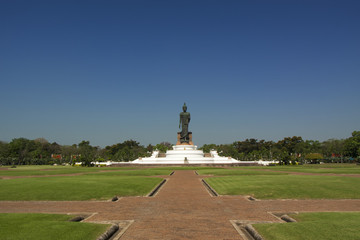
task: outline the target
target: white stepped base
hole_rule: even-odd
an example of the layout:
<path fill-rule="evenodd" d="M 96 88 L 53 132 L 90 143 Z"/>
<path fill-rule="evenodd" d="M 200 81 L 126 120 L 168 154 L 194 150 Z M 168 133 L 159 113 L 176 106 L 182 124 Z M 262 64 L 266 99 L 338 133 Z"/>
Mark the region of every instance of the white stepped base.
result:
<path fill-rule="evenodd" d="M 239 163 L 239 161 L 229 157 L 220 157 L 216 151 L 210 151 L 211 157 L 204 157 L 204 154 L 202 150 L 197 150 L 197 146 L 191 145 L 175 145 L 172 150 L 168 150 L 166 153 L 166 157 L 158 157 L 159 153 L 158 151 L 154 151 L 151 157 L 145 158 L 140 158 L 131 162 L 134 164 L 224 164 Z"/>

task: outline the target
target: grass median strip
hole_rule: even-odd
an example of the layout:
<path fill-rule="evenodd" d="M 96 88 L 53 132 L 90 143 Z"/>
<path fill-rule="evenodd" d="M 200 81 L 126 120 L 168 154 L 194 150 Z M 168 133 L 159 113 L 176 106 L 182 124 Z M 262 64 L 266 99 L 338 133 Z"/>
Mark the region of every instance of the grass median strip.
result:
<path fill-rule="evenodd" d="M 52 214 L 12 213 L 0 213 L 0 235 L 2 240 L 19 240 L 25 239 L 29 240 L 36 239 L 69 240 L 68 239 L 77 240 L 90 239 L 97 239 L 111 225 L 78 222 L 69 222 L 70 219 L 75 217 L 70 215 Z"/>
<path fill-rule="evenodd" d="M 320 164 L 315 166 L 311 165 L 297 166 L 285 166 L 267 167 L 267 169 L 272 170 L 278 171 L 295 172 L 311 173 L 322 174 L 330 173 L 333 174 L 360 174 L 360 166 L 351 164 L 343 165 L 339 164 L 339 166 L 333 165 L 332 164 L 326 165 L 320 165 Z"/>
<path fill-rule="evenodd" d="M 155 178 L 140 176 L 124 176 L 90 175 L 82 175 L 78 176 L 47 177 L 39 178 L 25 178 L 0 180 L 0 200 L 58 200 L 62 201 L 69 200 L 106 200 L 111 199 L 114 195 L 121 196 L 143 196 L 147 194 L 158 184 L 163 180 L 160 178 Z"/>
<path fill-rule="evenodd" d="M 255 166 L 243 167 L 235 167 L 232 169 L 247 169 L 264 170 L 277 171 L 292 172 L 301 173 L 301 172 L 305 173 L 309 173 L 324 174 L 328 173 L 335 174 L 360 174 L 360 165 L 352 164 L 307 164 L 305 165 L 293 165 L 283 166 L 285 165 L 279 166 L 261 166 L 253 167 Z"/>
<path fill-rule="evenodd" d="M 269 175 L 253 176 L 249 175 L 247 176 L 228 176 L 207 178 L 206 180 L 216 191 L 219 195 L 250 195 L 258 199 L 360 199 L 360 178 L 355 178 L 332 176 L 310 176 L 288 175 Z"/>
<path fill-rule="evenodd" d="M 125 170 L 111 171 L 107 171 L 96 173 L 87 173 L 89 174 L 93 174 L 99 176 L 150 176 L 167 175 L 171 175 L 169 174 L 173 171 L 165 169 L 149 168 L 145 168 L 147 169 L 143 169 Z"/>
<path fill-rule="evenodd" d="M 360 239 L 360 221 L 360 212 L 329 212 L 325 213 L 302 213 L 298 215 L 290 215 L 299 222 L 293 223 L 282 223 L 260 224 L 253 224 L 254 228 L 267 240 L 286 240 L 290 239 L 294 240 L 313 239 L 337 240 L 339 239 L 356 240 Z"/>
<path fill-rule="evenodd" d="M 86 173 L 91 173 L 103 171 L 108 171 L 110 172 L 116 170 L 129 170 L 135 168 L 124 168 L 126 167 L 119 168 L 111 167 L 113 168 L 107 167 L 91 167 L 69 166 L 56 166 L 40 165 L 38 166 L 33 165 L 29 166 L 18 166 L 15 168 L 5 167 L 1 168 L 6 170 L 0 170 L 0 176 L 31 176 L 52 175 L 63 174 Z"/>
<path fill-rule="evenodd" d="M 245 175 L 286 175 L 289 173 L 276 172 L 266 171 L 262 171 L 250 169 L 240 168 L 220 169 L 216 169 L 212 168 L 214 169 L 201 169 L 197 171 L 200 175 L 211 175 L 218 176 Z"/>

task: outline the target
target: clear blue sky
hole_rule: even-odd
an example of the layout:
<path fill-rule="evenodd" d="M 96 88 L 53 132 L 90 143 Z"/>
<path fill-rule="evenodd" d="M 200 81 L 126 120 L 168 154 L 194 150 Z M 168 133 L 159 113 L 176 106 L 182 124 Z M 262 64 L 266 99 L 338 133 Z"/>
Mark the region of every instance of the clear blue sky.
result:
<path fill-rule="evenodd" d="M 305 139 L 324 140 L 331 138 L 348 138 L 353 130 L 360 130 L 360 1 L 303 0 L 299 1 L 195 1 L 150 1 L 146 0 L 110 1 L 37 1 L 1 0 L 0 5 L 0 81 L 1 85 L 0 102 L 0 140 L 7 141 L 19 137 L 34 139 L 40 137 L 66 145 L 78 143 L 82 140 L 89 140 L 92 145 L 106 146 L 130 139 L 138 141 L 143 145 L 156 144 L 162 141 L 176 142 L 176 135 L 182 104 L 186 102 L 192 117 L 190 126 L 195 144 L 201 146 L 206 143 L 226 143 L 253 138 L 276 141 L 289 136 L 301 136 Z"/>

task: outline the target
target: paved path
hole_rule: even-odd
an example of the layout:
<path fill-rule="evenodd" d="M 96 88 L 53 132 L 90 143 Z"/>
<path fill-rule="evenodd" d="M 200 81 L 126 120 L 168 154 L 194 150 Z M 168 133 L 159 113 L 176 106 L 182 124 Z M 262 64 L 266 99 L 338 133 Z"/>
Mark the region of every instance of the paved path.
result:
<path fill-rule="evenodd" d="M 168 176 L 168 180 L 155 197 L 125 197 L 116 202 L 92 201 L 4 201 L 0 201 L 0 212 L 34 212 L 57 213 L 97 213 L 87 220 L 90 221 L 119 220 L 135 220 L 120 240 L 154 239 L 242 239 L 230 222 L 232 220 L 272 221 L 279 222 L 279 220 L 269 212 L 336 211 L 360 211 L 360 200 L 278 200 L 250 201 L 242 196 L 230 196 L 212 197 L 201 182 L 201 176 L 197 176 L 194 171 L 176 171 L 174 175 Z"/>

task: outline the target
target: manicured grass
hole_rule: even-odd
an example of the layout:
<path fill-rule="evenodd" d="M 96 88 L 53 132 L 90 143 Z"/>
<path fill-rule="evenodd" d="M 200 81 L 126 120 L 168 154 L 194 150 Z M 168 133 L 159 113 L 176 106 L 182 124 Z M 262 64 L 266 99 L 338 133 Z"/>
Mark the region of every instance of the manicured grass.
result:
<path fill-rule="evenodd" d="M 352 177 L 325 176 L 283 175 L 266 175 L 250 176 L 234 176 L 216 177 L 205 179 L 220 195 L 250 195 L 260 199 L 356 199 L 360 198 L 360 178 Z"/>
<path fill-rule="evenodd" d="M 345 174 L 360 174 L 360 167 L 359 165 L 349 164 L 337 164 L 339 165 L 333 164 L 307 164 L 309 165 L 291 166 L 282 166 L 270 167 L 267 169 L 279 171 L 297 172 L 312 173 L 324 173 Z"/>
<path fill-rule="evenodd" d="M 276 172 L 266 171 L 262 171 L 250 169 L 242 168 L 220 169 L 216 169 L 212 168 L 214 169 L 207 169 L 201 170 L 203 169 L 196 171 L 201 175 L 210 175 L 221 176 L 238 175 L 236 176 L 243 175 L 286 175 L 289 173 Z"/>
<path fill-rule="evenodd" d="M 106 229 L 111 225 L 76 222 L 67 221 L 75 216 L 55 214 L 28 214 L 20 213 L 0 213 L 0 239 L 5 240 L 24 240 L 22 239 L 31 240 L 47 239 L 58 240 L 66 240 L 70 239 L 75 240 L 88 240 L 95 239 L 107 230 Z"/>
<path fill-rule="evenodd" d="M 359 168 L 359 165 L 358 165 L 351 163 L 327 163 L 323 164 L 312 164 L 294 165 L 285 165 L 267 166 L 245 166 L 245 168 L 268 168 L 293 168 L 291 167 L 298 168 L 309 168 L 313 169 L 320 168 Z M 238 167 L 234 167 L 237 168 L 244 168 L 244 166 L 240 166 Z"/>
<path fill-rule="evenodd" d="M 89 173 L 103 171 L 126 170 L 130 169 L 134 169 L 135 168 L 121 167 L 91 167 L 69 166 L 55 166 L 41 165 L 39 166 L 32 165 L 28 166 L 18 166 L 15 168 L 10 168 L 10 167 L 6 170 L 0 170 L 0 176 L 23 176 L 46 175 L 69 174 L 80 173 Z"/>
<path fill-rule="evenodd" d="M 118 170 L 124 172 L 117 175 L 128 175 L 124 170 L 144 170 L 144 176 L 157 175 L 167 175 L 167 173 L 161 172 L 154 174 L 150 173 L 151 171 L 168 170 L 170 171 L 175 170 L 198 170 L 198 172 L 202 174 L 221 175 L 237 175 L 237 172 L 233 172 L 228 169 L 213 167 L 158 167 L 145 169 L 137 167 L 89 167 L 58 166 L 38 165 L 33 165 L 29 166 L 17 166 L 17 168 L 11 168 L 7 165 L 8 170 L 0 170 L 0 176 L 20 176 L 43 175 L 71 174 L 76 173 L 94 173 L 102 171 L 110 172 Z M 264 174 L 266 173 L 256 173 L 257 170 L 266 170 L 295 172 L 318 173 L 327 173 L 350 174 L 360 174 L 360 166 L 353 164 L 306 164 L 308 165 L 288 166 L 277 166 L 267 167 L 263 166 L 235 167 L 231 169 L 236 170 L 245 170 L 249 172 L 242 172 L 242 174 L 251 175 Z M 143 175 L 140 173 L 138 174 L 134 171 L 134 175 Z M 265 175 L 269 175 L 272 173 L 267 173 Z M 248 170 L 255 170 L 252 172 Z M 218 173 L 217 170 L 220 170 Z M 261 171 L 265 172 L 269 171 Z"/>
<path fill-rule="evenodd" d="M 277 166 L 262 166 L 256 167 L 250 166 L 252 167 L 236 167 L 236 169 L 251 169 L 276 171 L 293 172 L 315 173 L 324 173 L 345 174 L 360 174 L 360 167 L 359 165 L 351 164 L 305 164 L 307 165 L 303 165 Z"/>
<path fill-rule="evenodd" d="M 220 167 L 203 167 L 187 166 L 182 167 L 176 166 L 178 167 L 157 167 L 157 169 L 159 169 L 166 170 L 164 169 L 171 170 L 175 170 L 173 171 L 180 170 L 197 170 L 214 169 L 224 169 Z"/>
<path fill-rule="evenodd" d="M 328 212 L 326 213 L 302 213 L 298 215 L 294 215 L 290 216 L 300 222 L 292 223 L 257 224 L 254 225 L 255 229 L 267 240 L 294 240 L 313 239 L 336 240 L 343 239 L 352 240 L 356 240 L 360 239 L 360 212 Z"/>
<path fill-rule="evenodd" d="M 93 174 L 98 176 L 102 175 L 105 176 L 151 176 L 166 175 L 170 175 L 171 171 L 172 170 L 153 168 L 146 168 L 144 169 L 139 169 L 127 170 L 107 171 L 94 173 L 90 173 L 88 174 Z"/>
<path fill-rule="evenodd" d="M 68 176 L 57 177 L 23 178 L 0 180 L 0 200 L 99 200 L 110 199 L 114 196 L 138 196 L 145 195 L 151 191 L 154 187 L 163 180 L 160 178 L 154 178 L 138 176 L 111 176 L 97 175 L 92 175 Z"/>

